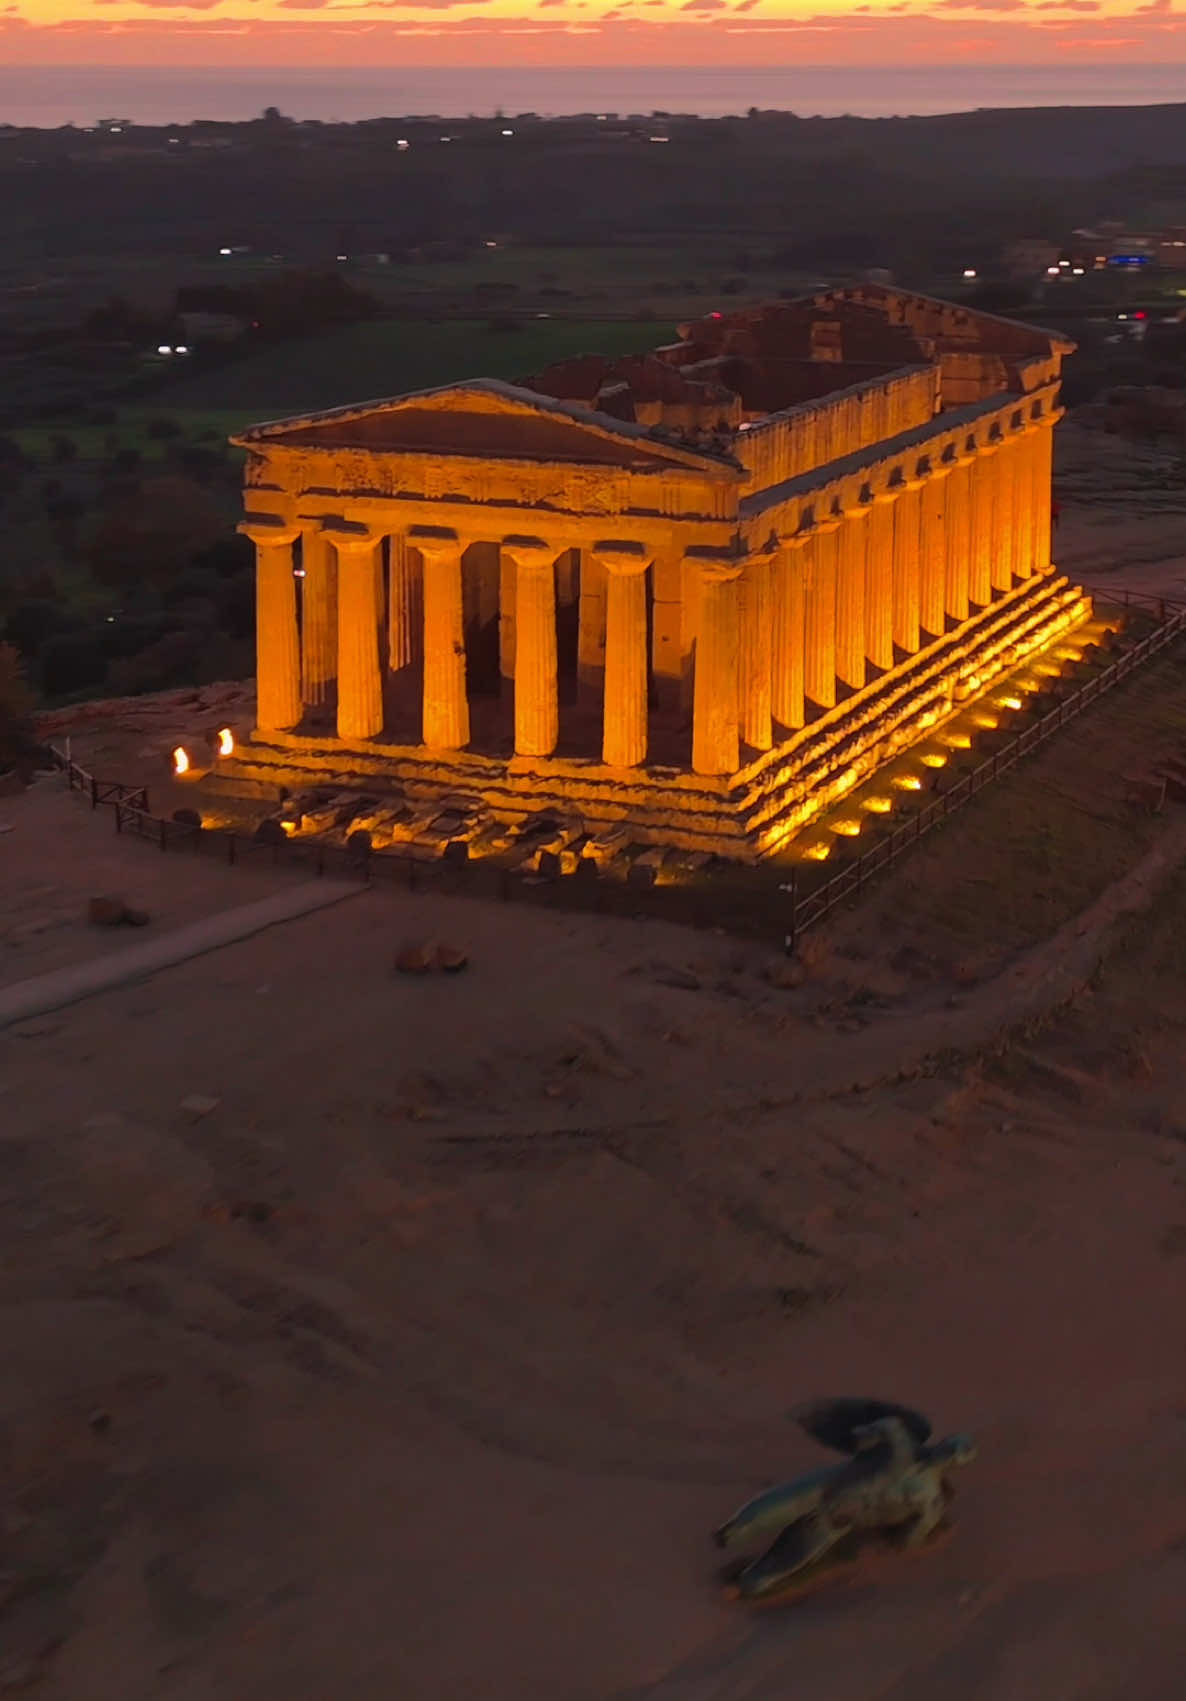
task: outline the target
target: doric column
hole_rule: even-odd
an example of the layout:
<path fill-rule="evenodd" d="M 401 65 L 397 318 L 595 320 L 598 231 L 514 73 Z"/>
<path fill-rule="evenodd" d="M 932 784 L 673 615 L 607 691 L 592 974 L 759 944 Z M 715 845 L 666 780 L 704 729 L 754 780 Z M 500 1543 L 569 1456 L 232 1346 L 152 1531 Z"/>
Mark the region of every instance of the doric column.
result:
<path fill-rule="evenodd" d="M 604 567 L 589 550 L 582 551 L 579 579 L 578 652 L 577 671 L 579 700 L 588 703 L 594 703 L 602 693 L 606 651 L 606 572 Z"/>
<path fill-rule="evenodd" d="M 967 619 L 969 611 L 969 571 L 971 540 L 971 479 L 972 457 L 965 455 L 960 457 L 949 478 L 947 492 L 946 530 L 947 536 L 945 590 L 945 612 L 959 622 Z"/>
<path fill-rule="evenodd" d="M 978 607 L 988 606 L 992 599 L 995 522 L 995 471 L 996 449 L 992 446 L 981 446 L 973 462 L 971 470 L 971 542 L 969 566 L 969 602 Z"/>
<path fill-rule="evenodd" d="M 772 607 L 771 706 L 773 718 L 789 730 L 805 725 L 804 678 L 804 586 L 805 556 L 802 538 L 788 538 L 772 563 L 771 603 Z"/>
<path fill-rule="evenodd" d="M 647 592 L 646 573 L 651 553 L 640 544 L 598 544 L 593 552 L 605 574 L 606 604 L 602 759 L 607 766 L 632 767 L 644 762 L 647 752 L 648 667 L 647 650 Z"/>
<path fill-rule="evenodd" d="M 837 521 L 828 521 L 816 527 L 805 547 L 804 662 L 804 689 L 806 698 L 821 708 L 831 708 L 836 702 L 836 597 Z"/>
<path fill-rule="evenodd" d="M 1012 442 L 1007 439 L 1001 443 L 992 463 L 995 488 L 993 510 L 992 571 L 992 586 L 998 592 L 1012 589 L 1014 552 L 1014 467 Z"/>
<path fill-rule="evenodd" d="M 769 750 L 773 744 L 771 705 L 772 632 L 771 623 L 771 562 L 769 554 L 753 554 L 745 561 L 739 584 L 739 697 L 740 735 L 745 744 L 760 750 Z"/>
<path fill-rule="evenodd" d="M 866 553 L 865 602 L 867 655 L 873 666 L 887 671 L 894 666 L 893 630 L 894 492 L 882 490 L 876 494 L 867 522 L 868 532 Z"/>
<path fill-rule="evenodd" d="M 423 572 L 424 655 L 422 736 L 426 747 L 448 751 L 464 749 L 470 735 L 466 680 L 461 559 L 464 546 L 453 532 L 432 528 L 413 528 L 408 541 L 420 552 Z"/>
<path fill-rule="evenodd" d="M 854 690 L 862 689 L 866 679 L 866 606 L 865 591 L 868 505 L 854 505 L 846 510 L 837 535 L 836 598 L 836 672 L 839 679 Z"/>
<path fill-rule="evenodd" d="M 909 655 L 917 652 L 920 644 L 920 602 L 921 480 L 909 480 L 895 487 L 898 493 L 894 506 L 893 579 L 893 639 L 895 644 Z"/>
<path fill-rule="evenodd" d="M 1034 457 L 1034 573 L 1044 573 L 1050 568 L 1052 556 L 1052 536 L 1051 529 L 1054 426 L 1057 415 L 1043 421 L 1037 430 Z"/>
<path fill-rule="evenodd" d="M 738 648 L 739 642 L 738 583 L 742 570 L 740 562 L 702 559 L 699 564 L 700 582 L 699 613 L 695 660 L 692 766 L 701 775 L 722 775 L 734 772 L 739 764 L 738 703 Z"/>
<path fill-rule="evenodd" d="M 288 729 L 298 724 L 302 715 L 300 646 L 298 630 L 296 589 L 292 546 L 299 534 L 295 528 L 272 527 L 247 521 L 237 528 L 252 540 L 256 548 L 256 647 L 257 725 L 262 732 Z"/>
<path fill-rule="evenodd" d="M 1014 571 L 1022 579 L 1030 577 L 1034 570 L 1034 505 L 1035 459 L 1038 431 L 1036 426 L 1028 422 L 1023 431 L 1014 439 L 1013 452 L 1015 463 L 1014 527 L 1015 536 Z"/>
<path fill-rule="evenodd" d="M 515 609 L 516 627 L 514 689 L 515 754 L 546 757 L 554 752 L 558 738 L 558 683 L 556 617 L 556 549 L 536 538 L 507 538 L 502 545 L 503 555 L 516 564 Z"/>
<path fill-rule="evenodd" d="M 337 651 L 337 561 L 332 539 L 319 529 L 309 528 L 302 533 L 301 630 L 302 695 L 305 705 L 322 706 L 328 702 L 336 673 Z"/>
<path fill-rule="evenodd" d="M 417 617 L 421 612 L 418 606 L 418 586 L 414 553 L 405 535 L 401 533 L 390 537 L 388 541 L 388 667 L 394 673 L 411 664 L 415 658 L 416 650 Z"/>
<path fill-rule="evenodd" d="M 382 540 L 362 529 L 353 533 L 333 533 L 338 560 L 338 684 L 337 731 L 342 739 L 369 739 L 377 735 L 383 728 L 383 707 L 376 563 L 381 559 Z"/>
<path fill-rule="evenodd" d="M 919 616 L 922 630 L 933 636 L 940 636 L 946 628 L 946 560 L 949 541 L 947 526 L 947 486 L 951 465 L 941 462 L 934 465 L 921 490 L 920 573 L 920 593 Z"/>

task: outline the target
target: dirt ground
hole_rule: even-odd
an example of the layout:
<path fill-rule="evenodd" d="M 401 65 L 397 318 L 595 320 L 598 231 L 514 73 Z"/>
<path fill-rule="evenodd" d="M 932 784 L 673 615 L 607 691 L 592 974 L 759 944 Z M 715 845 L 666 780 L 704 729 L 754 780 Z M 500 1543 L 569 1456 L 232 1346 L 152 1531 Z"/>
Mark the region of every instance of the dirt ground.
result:
<path fill-rule="evenodd" d="M 768 1701 L 1180 1701 L 1186 1554 L 1186 1094 L 1180 1062 L 1186 1023 L 1186 809 L 1139 820 L 1120 809 L 1113 770 L 1141 747 L 1178 736 L 1176 677 L 1148 672 L 968 807 L 818 943 L 785 987 L 785 960 L 715 934 L 384 888 L 0 1033 L 0 1688 L 60 1701 L 391 1701 Z M 758 1615 L 724 1599 L 708 1534 L 751 1491 L 825 1458 L 787 1419 L 797 1400 L 835 1392 L 897 1397 L 978 1438 L 945 1547 Z M 84 927 L 86 895 L 109 889 L 152 911 L 156 930 L 255 899 L 289 877 L 159 856 L 49 781 L 0 804 L 0 977 L 11 982 L 133 941 Z M 393 954 L 412 935 L 460 943 L 472 959 L 462 975 L 396 976 Z"/>
<path fill-rule="evenodd" d="M 0 1175 L 5 1545 L 0 1677 L 50 1698 L 319 1701 L 324 1695 L 736 1701 L 785 1686 L 823 1701 L 893 1697 L 1178 1696 L 1181 1592 L 1186 1580 L 1186 1395 L 1178 1321 L 1186 1293 L 1186 1109 L 1180 1077 L 1186 891 L 1172 887 L 1074 1009 L 1038 1038 L 928 1061 L 933 1003 L 910 991 L 868 1012 L 858 1033 L 818 1021 L 810 988 L 773 988 L 762 952 L 664 927 L 381 891 L 0 1034 Z M 748 1492 L 814 1459 L 784 1414 L 805 1395 L 855 1389 L 904 1398 L 980 1438 L 948 1547 L 868 1582 L 755 1618 L 721 1599 L 706 1533 Z M 411 981 L 390 971 L 396 943 L 419 931 L 463 941 L 473 956 L 465 975 Z M 124 845 L 136 873 L 175 864 Z M 193 1093 L 219 1102 L 203 1116 L 180 1108 Z"/>

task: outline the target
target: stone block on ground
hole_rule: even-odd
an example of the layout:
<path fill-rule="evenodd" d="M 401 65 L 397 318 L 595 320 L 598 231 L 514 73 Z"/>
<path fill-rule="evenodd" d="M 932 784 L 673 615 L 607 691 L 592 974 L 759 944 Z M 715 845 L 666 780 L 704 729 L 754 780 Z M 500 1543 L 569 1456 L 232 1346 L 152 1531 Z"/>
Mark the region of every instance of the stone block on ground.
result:
<path fill-rule="evenodd" d="M 406 941 L 397 952 L 395 960 L 395 967 L 398 972 L 405 974 L 425 974 L 432 971 L 437 965 L 438 946 L 434 941 L 428 940 Z"/>
<path fill-rule="evenodd" d="M 436 951 L 436 966 L 447 973 L 456 973 L 468 967 L 468 954 L 460 948 L 446 944 L 441 944 Z"/>
<path fill-rule="evenodd" d="M 128 913 L 127 907 L 123 899 L 112 896 L 91 897 L 88 904 L 87 918 L 89 923 L 96 926 L 118 926 L 124 924 Z"/>

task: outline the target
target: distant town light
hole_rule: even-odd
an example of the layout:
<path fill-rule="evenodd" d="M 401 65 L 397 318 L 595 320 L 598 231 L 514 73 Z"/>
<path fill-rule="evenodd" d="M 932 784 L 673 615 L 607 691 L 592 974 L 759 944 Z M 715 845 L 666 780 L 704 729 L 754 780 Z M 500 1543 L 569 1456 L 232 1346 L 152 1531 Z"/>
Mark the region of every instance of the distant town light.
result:
<path fill-rule="evenodd" d="M 1070 267 L 1071 262 L 1067 260 L 1061 260 L 1057 263 L 1060 269 L 1065 269 Z"/>
<path fill-rule="evenodd" d="M 1047 269 L 1047 276 L 1058 276 L 1059 267 L 1051 265 Z"/>
<path fill-rule="evenodd" d="M 444 135 L 439 138 L 440 143 L 447 143 L 451 142 L 453 138 L 448 135 Z"/>
<path fill-rule="evenodd" d="M 172 355 L 173 351 L 172 345 L 165 344 L 157 345 L 157 354 L 163 356 L 168 356 Z"/>
<path fill-rule="evenodd" d="M 176 345 L 174 349 L 174 353 L 179 356 L 186 356 L 190 353 L 190 349 L 188 345 Z"/>
<path fill-rule="evenodd" d="M 651 135 L 648 140 L 652 143 L 666 143 L 671 139 L 667 136 L 659 135 Z"/>
<path fill-rule="evenodd" d="M 1081 266 L 1073 267 L 1073 275 L 1078 276 L 1082 276 L 1085 272 L 1085 268 Z"/>
<path fill-rule="evenodd" d="M 977 276 L 977 272 L 975 268 L 969 268 L 964 268 L 962 276 L 966 280 L 974 280 Z"/>
<path fill-rule="evenodd" d="M 483 245 L 488 249 L 496 249 L 498 245 L 496 241 L 492 240 L 486 240 Z"/>
<path fill-rule="evenodd" d="M 395 145 L 398 150 L 405 150 L 409 148 L 410 144 L 407 139 L 398 139 Z"/>
<path fill-rule="evenodd" d="M 505 128 L 501 132 L 502 137 L 512 137 L 514 133 L 513 129 Z"/>
<path fill-rule="evenodd" d="M 338 254 L 336 258 L 338 262 L 345 262 L 348 260 L 348 256 L 345 254 Z"/>
<path fill-rule="evenodd" d="M 232 255 L 232 249 L 228 246 L 224 246 L 219 249 L 220 256 L 226 257 Z"/>

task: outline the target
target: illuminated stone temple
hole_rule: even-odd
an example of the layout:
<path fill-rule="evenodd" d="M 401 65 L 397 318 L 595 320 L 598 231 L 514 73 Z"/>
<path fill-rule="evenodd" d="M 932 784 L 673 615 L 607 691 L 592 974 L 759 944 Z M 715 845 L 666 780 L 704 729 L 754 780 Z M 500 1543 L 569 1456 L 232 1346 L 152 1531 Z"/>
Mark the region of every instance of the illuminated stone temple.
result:
<path fill-rule="evenodd" d="M 635 839 L 753 859 L 769 852 L 1028 654 L 1088 614 L 1086 598 L 1051 566 L 1051 461 L 1061 362 L 1074 345 L 1052 333 L 887 287 L 864 285 L 708 318 L 680 328 L 680 341 L 634 357 L 576 357 L 514 384 L 481 379 L 257 426 L 234 439 L 247 451 L 244 531 L 257 546 L 257 726 L 234 760 L 241 775 L 306 786 L 327 778 L 429 799 L 464 793 L 506 821 L 545 807 L 566 811 L 595 831 L 626 825 Z"/>

